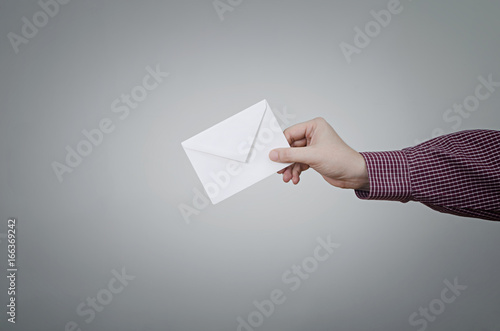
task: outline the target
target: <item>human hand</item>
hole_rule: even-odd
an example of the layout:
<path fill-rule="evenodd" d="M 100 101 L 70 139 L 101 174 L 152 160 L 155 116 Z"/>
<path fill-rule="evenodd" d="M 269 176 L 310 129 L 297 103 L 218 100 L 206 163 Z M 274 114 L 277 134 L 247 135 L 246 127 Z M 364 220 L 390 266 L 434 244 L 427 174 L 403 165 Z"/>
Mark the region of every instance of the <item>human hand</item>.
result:
<path fill-rule="evenodd" d="M 292 148 L 280 148 L 272 150 L 269 154 L 270 159 L 275 162 L 288 163 L 293 162 L 293 164 L 277 172 L 283 175 L 283 181 L 288 183 L 291 179 L 294 184 L 298 184 L 300 180 L 300 174 L 311 167 L 324 177 L 326 181 L 332 185 L 340 188 L 364 190 L 369 190 L 369 181 L 366 163 L 362 155 L 351 148 L 342 140 L 331 126 L 322 118 L 316 118 L 309 121 L 291 126 L 284 131 L 285 136 Z"/>

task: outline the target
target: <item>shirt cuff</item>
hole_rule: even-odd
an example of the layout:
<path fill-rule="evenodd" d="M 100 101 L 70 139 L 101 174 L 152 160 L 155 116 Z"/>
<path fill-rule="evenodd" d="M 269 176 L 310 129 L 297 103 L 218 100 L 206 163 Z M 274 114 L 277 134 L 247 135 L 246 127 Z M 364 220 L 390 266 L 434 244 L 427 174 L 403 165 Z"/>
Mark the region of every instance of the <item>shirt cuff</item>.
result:
<path fill-rule="evenodd" d="M 365 152 L 359 153 L 364 157 L 367 167 L 370 187 L 369 191 L 354 190 L 358 198 L 366 200 L 385 200 L 407 202 L 411 200 L 411 186 L 408 167 L 408 162 L 406 156 L 403 151 L 390 151 L 386 152 Z"/>

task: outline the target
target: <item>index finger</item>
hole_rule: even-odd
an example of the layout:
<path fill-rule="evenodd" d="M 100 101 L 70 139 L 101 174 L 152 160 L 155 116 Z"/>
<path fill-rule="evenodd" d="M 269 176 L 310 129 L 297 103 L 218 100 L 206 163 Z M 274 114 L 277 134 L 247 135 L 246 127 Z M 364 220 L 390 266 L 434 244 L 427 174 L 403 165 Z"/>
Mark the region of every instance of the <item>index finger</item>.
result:
<path fill-rule="evenodd" d="M 306 122 L 296 124 L 284 130 L 284 134 L 290 145 L 294 143 L 292 142 L 299 141 L 305 139 L 308 141 L 312 136 L 313 131 L 316 126 L 315 120 L 311 120 Z"/>

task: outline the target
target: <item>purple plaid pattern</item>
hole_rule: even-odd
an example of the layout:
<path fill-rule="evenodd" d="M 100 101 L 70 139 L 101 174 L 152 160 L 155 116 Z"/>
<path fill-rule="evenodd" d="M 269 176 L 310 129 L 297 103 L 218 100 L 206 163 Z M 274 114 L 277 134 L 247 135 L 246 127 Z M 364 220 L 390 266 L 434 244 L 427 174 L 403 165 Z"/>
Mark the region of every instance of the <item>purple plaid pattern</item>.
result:
<path fill-rule="evenodd" d="M 418 201 L 437 211 L 462 216 L 500 221 L 500 131 L 488 130 L 468 130 L 437 137 L 413 147 L 406 148 L 400 151 L 376 152 L 361 152 L 367 164 L 370 184 L 370 191 L 355 191 L 357 198 L 371 200 L 388 200 L 404 202 L 413 201 Z"/>

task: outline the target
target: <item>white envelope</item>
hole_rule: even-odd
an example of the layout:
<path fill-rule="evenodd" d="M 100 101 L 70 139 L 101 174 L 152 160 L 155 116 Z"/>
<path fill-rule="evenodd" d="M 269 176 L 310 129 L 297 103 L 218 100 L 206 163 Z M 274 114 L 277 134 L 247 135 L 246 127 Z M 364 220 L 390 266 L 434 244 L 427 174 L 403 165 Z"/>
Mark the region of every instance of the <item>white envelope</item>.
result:
<path fill-rule="evenodd" d="M 291 164 L 278 163 L 271 161 L 268 155 L 271 150 L 277 148 L 290 147 L 267 101 L 264 100 L 236 114 L 183 142 L 182 145 L 206 191 L 213 204 L 216 204 L 284 168 Z"/>

